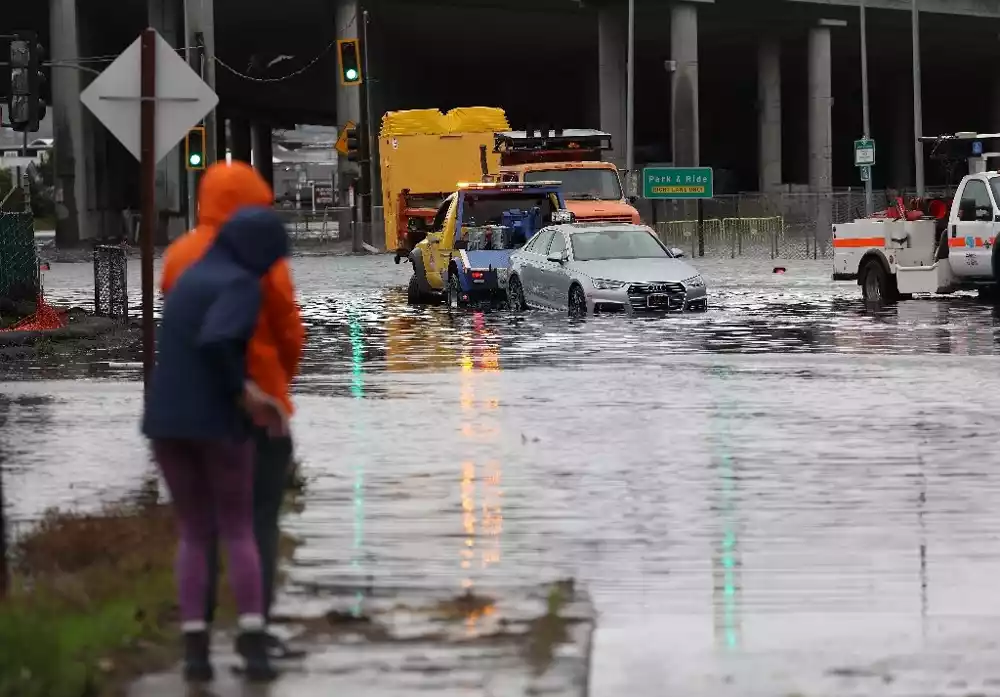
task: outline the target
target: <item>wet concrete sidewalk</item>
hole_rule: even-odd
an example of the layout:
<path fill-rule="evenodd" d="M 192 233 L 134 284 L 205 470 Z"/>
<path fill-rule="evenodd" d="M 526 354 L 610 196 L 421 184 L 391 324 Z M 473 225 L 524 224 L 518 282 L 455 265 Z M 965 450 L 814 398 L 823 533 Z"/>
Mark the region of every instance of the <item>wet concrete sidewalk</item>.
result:
<path fill-rule="evenodd" d="M 513 697 L 526 695 L 580 697 L 588 694 L 590 661 L 594 614 L 589 598 L 570 583 L 558 583 L 520 591 L 506 591 L 498 598 L 470 594 L 451 599 L 435 600 L 400 597 L 365 599 L 363 612 L 354 599 L 315 599 L 307 603 L 295 600 L 296 617 L 276 616 L 277 629 L 310 652 L 304 660 L 281 663 L 282 677 L 270 686 L 248 686 L 237 672 L 242 660 L 234 656 L 232 636 L 218 633 L 212 650 L 217 679 L 211 686 L 187 690 L 178 665 L 169 671 L 140 679 L 127 692 L 134 697 L 164 697 L 189 693 L 225 697 L 247 694 L 298 697 L 337 695 L 364 695 L 368 697 L 392 697 L 425 693 L 441 697 Z"/>

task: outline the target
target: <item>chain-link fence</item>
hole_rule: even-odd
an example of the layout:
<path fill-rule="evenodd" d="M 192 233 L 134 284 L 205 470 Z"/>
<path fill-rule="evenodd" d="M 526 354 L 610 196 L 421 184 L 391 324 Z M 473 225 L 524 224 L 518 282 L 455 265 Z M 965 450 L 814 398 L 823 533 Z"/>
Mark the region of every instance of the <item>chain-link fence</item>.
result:
<path fill-rule="evenodd" d="M 347 208 L 332 208 L 314 211 L 276 208 L 276 212 L 283 220 L 290 236 L 295 243 L 313 243 L 320 244 L 340 240 L 342 225 L 350 222 L 351 211 Z"/>
<path fill-rule="evenodd" d="M 109 317 L 123 323 L 127 321 L 128 313 L 127 261 L 128 251 L 124 245 L 99 245 L 94 248 L 93 257 L 95 305 L 95 315 Z"/>
<path fill-rule="evenodd" d="M 748 193 L 718 196 L 702 202 L 702 221 L 700 239 L 696 206 L 693 202 L 679 201 L 663 202 L 657 210 L 657 231 L 664 242 L 697 256 L 703 248 L 705 257 L 746 257 L 800 259 L 832 258 L 832 226 L 849 222 L 865 216 L 865 197 L 863 189 L 850 189 L 827 194 L 809 193 Z M 893 205 L 897 196 L 902 196 L 907 201 L 917 195 L 911 191 L 880 190 L 873 192 L 874 210 L 882 210 Z M 952 193 L 943 188 L 926 190 L 925 196 L 946 198 Z"/>
<path fill-rule="evenodd" d="M 16 301 L 37 299 L 40 288 L 39 264 L 34 236 L 33 215 L 29 212 L 0 211 L 0 298 Z"/>

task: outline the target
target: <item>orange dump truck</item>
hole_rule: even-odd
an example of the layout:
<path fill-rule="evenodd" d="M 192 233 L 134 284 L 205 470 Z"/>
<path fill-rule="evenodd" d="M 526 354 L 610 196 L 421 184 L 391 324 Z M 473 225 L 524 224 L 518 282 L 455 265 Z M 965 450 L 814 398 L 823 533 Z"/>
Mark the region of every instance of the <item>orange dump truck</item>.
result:
<path fill-rule="evenodd" d="M 601 153 L 612 148 L 610 134 L 595 130 L 573 129 L 566 130 L 530 129 L 526 131 L 503 131 L 495 134 L 493 151 L 501 156 L 499 178 L 503 181 L 560 181 L 567 207 L 579 221 L 600 221 L 641 223 L 640 215 L 624 192 L 617 168 L 612 164 L 601 160 Z"/>
<path fill-rule="evenodd" d="M 430 224 L 443 200 L 455 191 L 460 182 L 481 182 L 484 171 L 499 172 L 500 154 L 494 152 L 495 134 L 510 128 L 503 110 L 489 107 L 454 108 L 446 114 L 435 109 L 388 112 L 383 116 L 379 137 L 380 164 L 385 224 L 385 250 L 411 249 L 422 239 L 424 226 L 411 224 L 420 220 Z"/>

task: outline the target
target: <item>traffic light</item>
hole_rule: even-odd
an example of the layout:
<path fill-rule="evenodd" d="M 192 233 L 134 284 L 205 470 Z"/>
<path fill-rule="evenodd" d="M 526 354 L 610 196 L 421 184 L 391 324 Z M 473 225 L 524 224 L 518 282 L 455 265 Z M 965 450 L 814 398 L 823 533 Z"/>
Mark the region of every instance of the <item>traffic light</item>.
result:
<path fill-rule="evenodd" d="M 198 171 L 206 169 L 206 130 L 204 126 L 196 126 L 189 130 L 185 140 L 185 166 L 188 171 Z"/>
<path fill-rule="evenodd" d="M 347 141 L 347 159 L 352 162 L 357 162 L 360 160 L 361 152 L 361 145 L 360 136 L 357 127 L 351 127 L 346 129 Z"/>
<path fill-rule="evenodd" d="M 363 80 L 360 56 L 360 42 L 356 39 L 343 39 L 337 41 L 339 58 L 341 70 L 340 75 L 341 84 L 346 86 L 359 85 Z"/>
<path fill-rule="evenodd" d="M 43 48 L 37 41 L 36 32 L 24 31 L 16 33 L 9 41 L 10 90 L 8 96 L 8 108 L 12 130 L 23 132 L 36 132 L 47 111 L 47 105 L 41 94 L 46 80 L 41 70 Z"/>

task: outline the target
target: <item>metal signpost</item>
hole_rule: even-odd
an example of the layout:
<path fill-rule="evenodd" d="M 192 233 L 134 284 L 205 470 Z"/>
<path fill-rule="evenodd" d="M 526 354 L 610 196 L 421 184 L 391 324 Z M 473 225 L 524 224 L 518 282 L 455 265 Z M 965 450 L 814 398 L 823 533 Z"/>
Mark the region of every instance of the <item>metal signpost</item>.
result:
<path fill-rule="evenodd" d="M 872 190 L 871 177 L 871 168 L 876 163 L 875 150 L 875 141 L 867 137 L 854 142 L 854 160 L 855 166 L 859 168 L 860 178 L 866 185 L 866 215 L 870 216 L 873 212 Z"/>
<path fill-rule="evenodd" d="M 868 72 L 867 35 L 866 0 L 860 0 L 860 30 L 861 52 L 863 125 L 863 140 L 868 140 L 871 135 Z M 866 216 L 870 217 L 874 212 L 873 195 L 871 179 L 871 165 L 859 165 L 861 178 L 865 185 L 865 206 Z M 874 143 L 871 148 L 874 152 Z"/>
<path fill-rule="evenodd" d="M 642 196 L 648 200 L 665 200 L 676 199 L 697 201 L 697 220 L 698 256 L 704 256 L 704 241 L 702 200 L 714 198 L 714 172 L 712 167 L 648 167 L 643 169 L 642 184 Z"/>
<path fill-rule="evenodd" d="M 155 358 L 155 331 L 153 317 L 154 282 L 153 262 L 155 214 L 155 167 L 185 136 L 190 128 L 199 123 L 218 103 L 217 95 L 154 29 L 148 28 L 81 94 L 81 101 L 141 163 L 141 216 L 140 227 L 142 278 L 143 346 L 144 384 L 148 387 Z"/>

